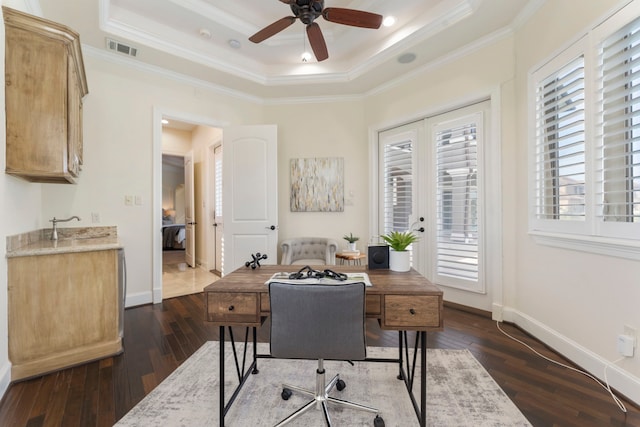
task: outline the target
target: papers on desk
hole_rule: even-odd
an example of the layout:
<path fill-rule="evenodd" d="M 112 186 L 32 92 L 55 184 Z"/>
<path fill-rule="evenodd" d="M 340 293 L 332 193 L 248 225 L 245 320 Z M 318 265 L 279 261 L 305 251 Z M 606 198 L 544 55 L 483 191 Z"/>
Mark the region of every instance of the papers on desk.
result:
<path fill-rule="evenodd" d="M 291 273 L 287 272 L 279 272 L 272 275 L 270 279 L 264 283 L 267 284 L 274 282 L 298 284 L 340 284 L 362 282 L 368 287 L 372 286 L 368 274 L 363 272 L 351 273 L 346 273 L 348 279 L 344 280 L 338 280 L 326 277 L 320 278 L 289 279 Z"/>

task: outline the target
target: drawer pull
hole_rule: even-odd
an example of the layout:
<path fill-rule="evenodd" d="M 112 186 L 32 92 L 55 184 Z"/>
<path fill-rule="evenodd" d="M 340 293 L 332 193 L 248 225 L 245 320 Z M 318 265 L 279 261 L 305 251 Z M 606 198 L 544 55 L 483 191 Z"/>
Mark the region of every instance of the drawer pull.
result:
<path fill-rule="evenodd" d="M 412 307 L 409 311 L 411 315 L 415 315 L 416 312 L 415 311 Z"/>
<path fill-rule="evenodd" d="M 229 306 L 228 310 L 231 311 L 233 311 L 235 307 L 232 305 L 230 306 Z"/>

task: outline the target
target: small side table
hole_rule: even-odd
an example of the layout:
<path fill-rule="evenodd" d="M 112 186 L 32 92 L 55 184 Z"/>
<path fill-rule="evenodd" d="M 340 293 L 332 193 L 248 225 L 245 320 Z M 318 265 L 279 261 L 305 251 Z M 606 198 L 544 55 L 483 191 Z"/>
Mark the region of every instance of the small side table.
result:
<path fill-rule="evenodd" d="M 361 260 L 365 258 L 366 258 L 366 254 L 362 253 L 354 254 L 356 253 L 336 253 L 336 258 L 340 260 L 340 265 L 344 265 L 345 261 L 347 261 L 347 265 L 351 265 L 352 261 L 354 265 L 362 265 Z"/>

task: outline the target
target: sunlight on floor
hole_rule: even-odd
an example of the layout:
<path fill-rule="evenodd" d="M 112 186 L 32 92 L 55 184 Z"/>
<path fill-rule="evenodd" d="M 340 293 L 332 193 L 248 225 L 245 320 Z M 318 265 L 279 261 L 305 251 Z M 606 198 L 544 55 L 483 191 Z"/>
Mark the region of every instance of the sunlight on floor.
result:
<path fill-rule="evenodd" d="M 175 251 L 163 251 L 163 272 L 162 276 L 163 286 L 163 299 L 202 292 L 203 288 L 215 281 L 220 277 L 201 268 L 191 268 L 184 262 L 184 251 L 177 250 Z"/>

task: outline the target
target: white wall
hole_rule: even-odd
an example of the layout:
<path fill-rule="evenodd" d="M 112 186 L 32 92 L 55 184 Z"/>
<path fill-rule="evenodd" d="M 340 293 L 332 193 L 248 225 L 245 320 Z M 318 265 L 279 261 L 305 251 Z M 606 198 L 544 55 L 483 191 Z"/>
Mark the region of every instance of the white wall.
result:
<path fill-rule="evenodd" d="M 153 158 L 154 150 L 153 119 L 155 110 L 178 111 L 216 121 L 237 124 L 262 122 L 262 107 L 241 99 L 218 94 L 204 87 L 181 83 L 125 65 L 131 62 L 114 63 L 103 60 L 102 55 L 85 48 L 84 55 L 89 91 L 84 103 L 84 167 L 77 185 L 44 185 L 40 222 L 31 228 L 36 228 L 54 216 L 79 215 L 83 220 L 79 225 L 90 225 L 91 212 L 99 212 L 102 225 L 117 225 L 120 239 L 125 248 L 128 272 L 127 306 L 152 302 L 154 220 L 157 220 L 159 229 L 161 210 L 153 211 L 154 179 L 161 179 L 160 155 L 156 165 Z M 124 195 L 142 196 L 142 205 L 124 206 Z"/>
<path fill-rule="evenodd" d="M 516 34 L 517 98 L 517 131 L 515 166 L 511 174 L 505 177 L 505 181 L 515 181 L 518 189 L 509 203 L 515 219 L 514 238 L 508 252 L 516 253 L 514 282 L 510 284 L 514 291 L 513 311 L 510 318 L 597 375 L 602 376 L 604 363 L 619 359 L 616 347 L 616 336 L 623 332 L 623 325 L 628 324 L 640 331 L 640 262 L 636 261 L 563 249 L 558 249 L 537 244 L 527 232 L 528 211 L 527 186 L 528 125 L 527 120 L 527 75 L 530 70 L 548 60 L 623 2 L 613 0 L 602 0 L 595 2 L 580 2 L 580 12 L 576 13 L 576 1 L 558 0 L 545 4 Z M 640 355 L 637 348 L 634 357 L 625 359 L 619 363 L 620 369 L 609 369 L 609 378 L 618 384 L 619 389 L 637 402 L 640 401 Z"/>
<path fill-rule="evenodd" d="M 365 124 L 371 131 L 372 146 L 376 146 L 378 131 L 437 115 L 491 97 L 494 120 L 489 126 L 494 134 L 490 137 L 502 143 L 498 148 L 502 154 L 501 167 L 512 163 L 514 150 L 513 137 L 515 129 L 514 119 L 515 101 L 513 90 L 514 72 L 514 38 L 507 34 L 488 43 L 478 44 L 463 55 L 457 52 L 419 73 L 413 78 L 399 83 L 368 97 L 365 104 L 366 118 Z M 513 303 L 512 292 L 505 292 L 501 285 L 505 274 L 498 266 L 497 271 L 488 270 L 486 294 L 469 293 L 453 288 L 443 288 L 445 300 L 489 311 Z M 487 217 L 494 209 L 504 217 L 513 217 L 513 205 L 506 204 L 501 207 L 488 206 Z M 497 240 L 492 244 L 499 250 L 500 242 L 504 246 L 511 233 L 509 229 L 503 228 L 503 241 L 495 233 L 489 238 Z M 507 266 L 515 263 L 515 253 L 505 246 L 502 261 Z M 503 185 L 502 192 L 508 191 L 509 181 L 496 175 L 496 185 Z M 428 212 L 415 212 L 421 216 L 428 216 Z M 487 177 L 491 176 L 491 171 L 487 171 Z M 430 209 L 427 202 L 425 209 Z"/>
<path fill-rule="evenodd" d="M 366 125 L 364 121 L 364 104 L 362 100 L 346 100 L 341 102 L 319 103 L 305 103 L 297 105 L 277 105 L 268 107 L 265 116 L 265 123 L 274 123 L 278 125 L 278 189 L 279 193 L 278 210 L 279 240 L 301 236 L 334 238 L 342 248 L 347 242 L 341 237 L 350 232 L 359 237 L 358 248 L 364 250 L 368 237 L 368 145 Z M 290 160 L 297 158 L 314 158 L 317 157 L 344 157 L 345 204 L 344 212 L 290 212 Z"/>

